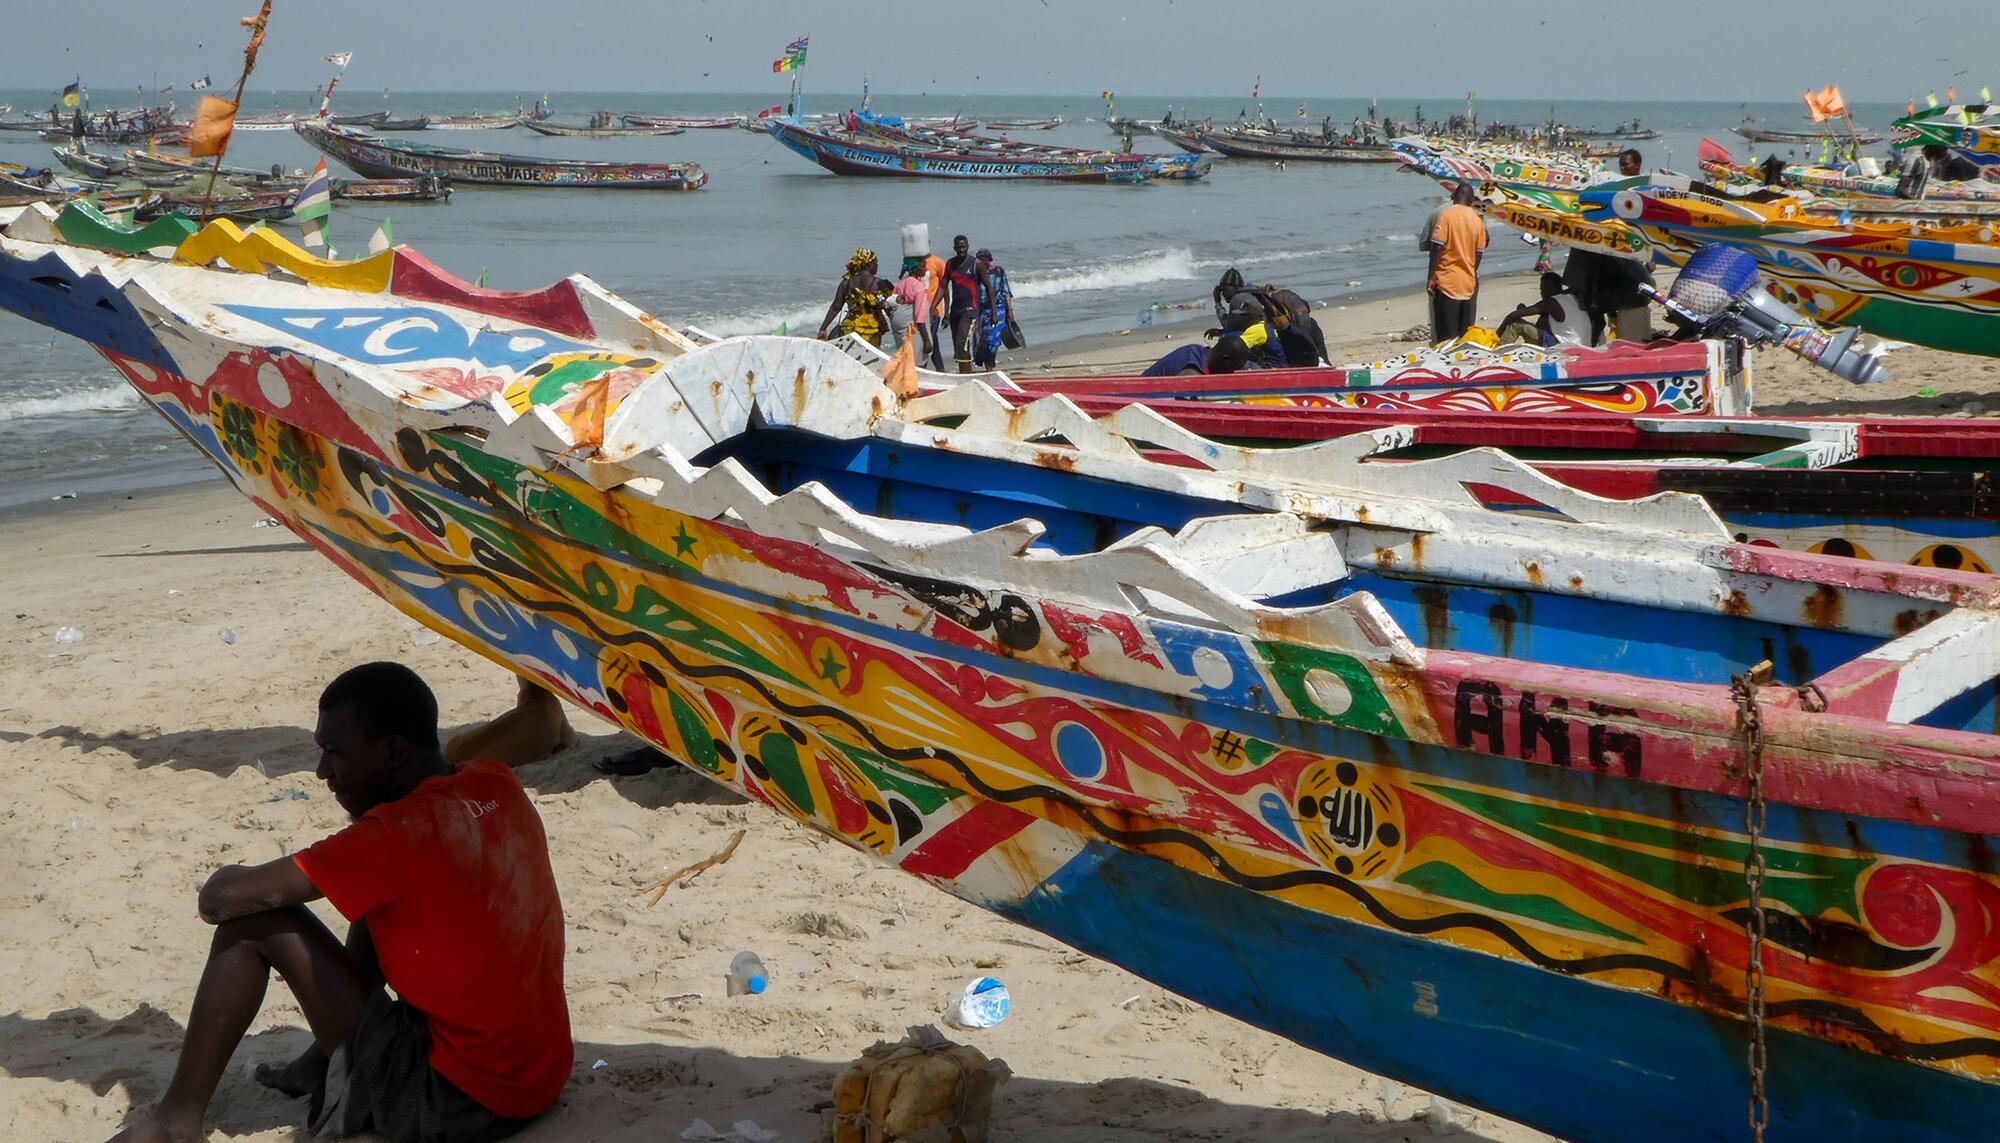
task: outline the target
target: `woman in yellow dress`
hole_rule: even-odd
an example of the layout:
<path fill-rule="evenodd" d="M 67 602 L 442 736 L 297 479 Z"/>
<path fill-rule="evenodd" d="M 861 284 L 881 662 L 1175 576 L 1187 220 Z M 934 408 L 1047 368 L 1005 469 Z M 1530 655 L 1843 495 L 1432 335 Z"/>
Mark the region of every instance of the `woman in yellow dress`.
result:
<path fill-rule="evenodd" d="M 847 270 L 837 287 L 833 301 L 819 326 L 818 337 L 823 340 L 829 336 L 829 328 L 844 309 L 845 315 L 841 322 L 841 332 L 856 334 L 879 348 L 889 327 L 888 307 L 893 288 L 878 276 L 878 265 L 875 253 L 867 248 L 858 248 L 847 262 Z"/>

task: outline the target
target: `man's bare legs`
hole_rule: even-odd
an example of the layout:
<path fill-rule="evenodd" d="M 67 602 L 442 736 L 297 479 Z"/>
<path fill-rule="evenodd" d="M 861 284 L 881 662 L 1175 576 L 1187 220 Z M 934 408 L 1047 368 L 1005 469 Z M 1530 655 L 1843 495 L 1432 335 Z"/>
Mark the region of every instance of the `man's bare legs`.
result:
<path fill-rule="evenodd" d="M 486 723 L 468 729 L 453 737 L 443 748 L 444 758 L 453 762 L 490 757 L 512 768 L 540 761 L 575 744 L 576 739 L 560 699 L 524 675 L 518 679 L 516 706 Z"/>
<path fill-rule="evenodd" d="M 178 1061 L 167 1091 L 158 1104 L 113 1138 L 112 1143 L 187 1143 L 205 1138 L 200 1125 L 229 1059 L 261 1006 L 272 968 L 287 982 L 305 1015 L 317 1043 L 329 1052 L 353 1032 L 379 980 L 304 906 L 292 906 L 243 916 L 218 925 L 195 997 Z"/>

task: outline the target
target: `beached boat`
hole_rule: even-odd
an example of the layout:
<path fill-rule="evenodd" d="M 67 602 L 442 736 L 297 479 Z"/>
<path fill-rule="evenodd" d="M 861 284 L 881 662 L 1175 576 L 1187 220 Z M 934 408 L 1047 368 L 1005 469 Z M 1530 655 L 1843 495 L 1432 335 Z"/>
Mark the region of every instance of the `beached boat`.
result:
<path fill-rule="evenodd" d="M 1720 417 L 1615 413 L 1580 417 L 1570 410 L 1412 408 L 1406 405 L 1218 403 L 1196 377 L 1154 382 L 1143 396 L 1102 390 L 1103 378 L 1022 378 L 988 375 L 987 381 L 1017 405 L 1059 392 L 1100 418 L 1134 401 L 1203 436 L 1268 447 L 1301 446 L 1397 427 L 1410 430 L 1406 445 L 1373 453 L 1368 463 L 1392 463 L 1470 448 L 1501 448 L 1530 460 L 1536 470 L 1573 488 L 1614 499 L 1635 500 L 1667 491 L 1703 495 L 1739 542 L 1831 555 L 1985 573 L 2000 566 L 2000 421 L 1899 417 Z M 1481 502 L 1522 511 L 1538 510 L 1532 502 L 1494 492 Z"/>
<path fill-rule="evenodd" d="M 338 263 L 227 224 L 125 233 L 82 206 L 0 215 L 0 307 L 87 340 L 260 507 L 404 613 L 650 741 L 711 779 L 938 886 L 1188 997 L 1365 1068 L 1583 1143 L 1744 1138 L 1746 1103 L 1776 1139 L 1956 1141 L 2000 1113 L 2000 871 L 1999 735 L 2000 579 L 1744 545 L 1694 496 L 1615 502 L 1578 492 L 1490 449 L 1395 465 L 1364 459 L 1410 438 L 1394 426 L 1305 449 L 1248 449 L 1190 434 L 1140 405 L 1094 418 L 1059 396 L 1017 407 L 981 384 L 910 398 L 826 342 L 748 337 L 701 348 L 579 276 L 527 295 L 472 288 L 404 249 Z M 1539 510 L 1494 506 L 1494 489 Z"/>
<path fill-rule="evenodd" d="M 1876 216 L 1897 213 L 1971 217 L 2000 212 L 2000 181 L 1924 182 L 1920 197 L 1904 198 L 1898 173 L 1868 173 L 1856 165 L 1832 166 L 1788 164 L 1776 170 L 1776 187 L 1804 192 L 1808 196 Z M 1723 161 L 1702 161 L 1702 171 L 1714 185 L 1735 194 L 1769 185 L 1763 170 Z"/>
<path fill-rule="evenodd" d="M 630 127 L 671 127 L 683 130 L 714 130 L 734 128 L 743 122 L 742 116 L 703 117 L 667 117 L 626 114 L 619 117 L 620 121 Z"/>
<path fill-rule="evenodd" d="M 1588 219 L 1617 221 L 1643 234 L 1660 256 L 1679 263 L 1705 244 L 1727 245 L 1750 253 L 1780 299 L 1822 324 L 1853 326 L 1882 337 L 1983 356 L 2000 356 L 2000 245 L 1991 222 L 1922 218 L 1868 219 L 1850 211 L 1786 199 L 1770 202 L 1661 185 L 1592 188 L 1579 195 Z"/>
<path fill-rule="evenodd" d="M 1014 379 L 1024 391 L 1114 397 L 1130 401 L 1177 399 L 1239 402 L 1265 406 L 1345 408 L 1387 412 L 1413 412 L 1618 414 L 1627 416 L 1736 415 L 1751 411 L 1751 383 L 1747 357 L 1737 345 L 1718 340 L 1648 345 L 1617 343 L 1603 349 L 1509 345 L 1492 348 L 1466 343 L 1442 349 L 1428 347 L 1376 362 L 1327 367 L 1257 370 L 1217 376 L 1103 377 Z"/>
<path fill-rule="evenodd" d="M 1221 129 L 1196 131 L 1197 138 L 1210 149 L 1230 157 L 1266 160 L 1365 163 L 1394 163 L 1398 161 L 1395 152 L 1386 144 L 1345 143 L 1337 139 L 1328 140 L 1311 133 Z"/>
<path fill-rule="evenodd" d="M 540 135 L 599 138 L 650 137 L 680 135 L 687 129 L 678 126 L 658 125 L 580 125 L 558 123 L 552 120 L 526 121 L 523 126 Z"/>
<path fill-rule="evenodd" d="M 1065 121 L 1061 115 L 1049 118 L 1035 119 L 991 119 L 986 122 L 987 127 L 997 130 L 1051 130 L 1062 126 Z"/>
<path fill-rule="evenodd" d="M 2000 169 L 2000 107 L 1990 104 L 1966 106 L 1953 104 L 1923 110 L 1894 121 L 1897 136 L 1893 145 L 1899 148 L 1918 147 L 1933 144 L 1943 145 L 1988 171 Z"/>
<path fill-rule="evenodd" d="M 384 140 L 362 133 L 316 123 L 302 123 L 296 128 L 302 139 L 361 174 L 373 178 L 400 178 L 429 176 L 460 184 L 610 189 L 694 190 L 706 184 L 707 174 L 695 163 L 637 163 L 531 157 L 443 147 L 398 140 Z"/>
<path fill-rule="evenodd" d="M 1197 179 L 1208 173 L 1207 161 L 1198 157 L 1078 152 L 1027 155 L 1013 148 L 990 149 L 967 146 L 926 146 L 877 138 L 835 129 L 815 130 L 795 120 L 775 118 L 765 121 L 768 132 L 788 148 L 836 174 L 920 177 L 965 180 L 1002 180 L 1021 179 L 1109 183 L 1138 183 L 1153 180 Z"/>
<path fill-rule="evenodd" d="M 473 115 L 432 117 L 429 126 L 429 130 L 448 130 L 457 131 L 510 129 L 521 125 L 529 119 L 528 113 L 521 112 L 509 115 Z"/>

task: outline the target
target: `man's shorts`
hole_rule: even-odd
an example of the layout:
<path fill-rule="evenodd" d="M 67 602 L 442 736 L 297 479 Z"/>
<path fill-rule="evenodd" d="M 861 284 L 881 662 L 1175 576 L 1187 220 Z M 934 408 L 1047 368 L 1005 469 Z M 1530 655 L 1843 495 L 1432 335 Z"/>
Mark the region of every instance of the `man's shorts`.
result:
<path fill-rule="evenodd" d="M 391 999 L 386 990 L 378 989 L 369 1001 L 355 1030 L 331 1055 L 325 1077 L 312 1098 L 307 1127 L 317 1136 L 341 1138 L 371 1130 L 392 1143 L 488 1143 L 511 1136 L 529 1121 L 504 1119 L 485 1108 L 428 1064 L 429 1034 L 422 1013 L 400 1000 Z"/>

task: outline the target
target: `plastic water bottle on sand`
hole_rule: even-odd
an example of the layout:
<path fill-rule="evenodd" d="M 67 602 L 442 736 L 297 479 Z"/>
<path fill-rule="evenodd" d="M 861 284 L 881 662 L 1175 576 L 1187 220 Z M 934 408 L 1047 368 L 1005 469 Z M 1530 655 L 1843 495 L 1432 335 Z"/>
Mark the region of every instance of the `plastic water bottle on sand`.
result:
<path fill-rule="evenodd" d="M 729 995 L 761 994 L 767 987 L 767 972 L 763 963 L 756 953 L 749 951 L 741 951 L 733 958 L 727 978 Z"/>
<path fill-rule="evenodd" d="M 946 1022 L 961 1029 L 993 1028 L 1005 1019 L 1011 1010 L 1011 997 L 1004 983 L 993 977 L 980 977 L 970 982 L 962 994 L 946 1014 Z"/>

